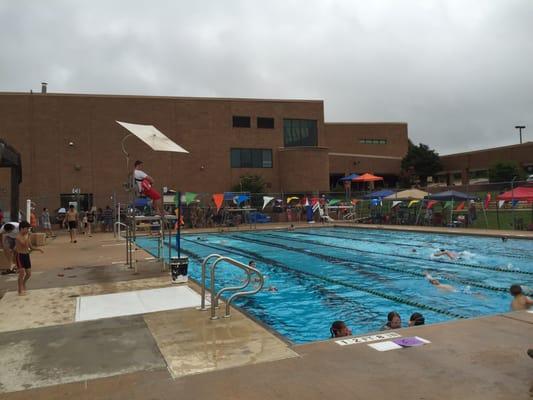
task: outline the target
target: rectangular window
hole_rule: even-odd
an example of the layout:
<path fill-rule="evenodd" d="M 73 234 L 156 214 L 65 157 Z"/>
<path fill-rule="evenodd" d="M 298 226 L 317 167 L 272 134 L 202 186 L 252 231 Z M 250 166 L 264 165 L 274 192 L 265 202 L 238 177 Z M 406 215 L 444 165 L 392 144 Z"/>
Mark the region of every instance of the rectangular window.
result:
<path fill-rule="evenodd" d="M 284 146 L 287 147 L 310 146 L 316 147 L 318 143 L 317 124 L 317 120 L 293 119 L 284 119 Z"/>
<path fill-rule="evenodd" d="M 233 127 L 244 128 L 250 128 L 251 126 L 251 118 L 248 116 L 233 116 Z"/>
<path fill-rule="evenodd" d="M 274 118 L 264 117 L 257 117 L 257 128 L 262 129 L 274 129 Z"/>
<path fill-rule="evenodd" d="M 386 145 L 387 143 L 387 139 L 371 139 L 364 138 L 359 140 L 359 142 L 362 144 L 375 144 Z"/>
<path fill-rule="evenodd" d="M 272 168 L 272 149 L 252 149 L 232 148 L 230 153 L 231 168 Z"/>

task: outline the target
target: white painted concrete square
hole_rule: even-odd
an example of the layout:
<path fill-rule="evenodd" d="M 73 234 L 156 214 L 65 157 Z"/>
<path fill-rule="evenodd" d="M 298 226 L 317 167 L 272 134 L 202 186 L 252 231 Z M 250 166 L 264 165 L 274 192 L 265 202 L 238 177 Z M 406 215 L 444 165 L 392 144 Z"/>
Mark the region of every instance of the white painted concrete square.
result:
<path fill-rule="evenodd" d="M 77 298 L 76 313 L 76 322 L 140 314 L 176 309 L 188 308 L 200 306 L 200 295 L 193 290 L 186 286 L 173 286 L 171 287 L 134 291 L 92 296 L 85 296 Z"/>

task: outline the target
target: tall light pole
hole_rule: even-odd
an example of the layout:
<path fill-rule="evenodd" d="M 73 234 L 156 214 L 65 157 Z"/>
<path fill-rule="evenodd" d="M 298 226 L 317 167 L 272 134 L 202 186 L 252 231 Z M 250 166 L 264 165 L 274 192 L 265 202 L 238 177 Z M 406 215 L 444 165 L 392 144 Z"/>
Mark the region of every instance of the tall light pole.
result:
<path fill-rule="evenodd" d="M 520 140 L 520 144 L 522 144 L 522 130 L 526 128 L 526 126 L 515 126 L 515 128 L 519 130 Z"/>

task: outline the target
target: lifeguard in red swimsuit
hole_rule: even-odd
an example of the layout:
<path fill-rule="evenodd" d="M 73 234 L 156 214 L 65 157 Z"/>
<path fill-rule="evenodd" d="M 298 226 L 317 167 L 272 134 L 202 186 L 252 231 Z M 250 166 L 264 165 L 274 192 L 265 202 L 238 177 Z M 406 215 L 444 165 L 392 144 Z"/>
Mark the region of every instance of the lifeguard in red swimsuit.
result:
<path fill-rule="evenodd" d="M 152 199 L 153 205 L 158 214 L 162 216 L 162 207 L 161 196 L 152 186 L 154 182 L 153 178 L 141 170 L 143 162 L 138 159 L 134 164 L 134 178 L 137 185 L 140 193 Z"/>

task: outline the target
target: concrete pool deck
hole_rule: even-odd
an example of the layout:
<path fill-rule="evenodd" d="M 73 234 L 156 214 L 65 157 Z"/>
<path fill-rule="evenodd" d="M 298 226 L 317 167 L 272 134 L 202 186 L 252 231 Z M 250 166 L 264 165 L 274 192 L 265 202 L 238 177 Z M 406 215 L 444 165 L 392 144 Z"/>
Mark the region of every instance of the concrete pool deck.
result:
<path fill-rule="evenodd" d="M 150 314 L 73 323 L 75 296 L 86 294 L 108 293 L 168 286 L 168 276 L 157 264 L 147 260 L 140 264 L 137 275 L 122 266 L 124 247 L 113 241 L 112 235 L 101 234 L 84 240 L 78 250 L 61 236 L 45 247 L 46 254 L 34 256 L 34 274 L 29 283 L 30 294 L 20 299 L 13 291 L 16 285 L 13 275 L 0 276 L 0 290 L 8 291 L 0 301 L 0 399 L 56 399 L 70 397 L 84 399 L 171 399 L 184 397 L 196 399 L 322 399 L 332 397 L 359 399 L 392 397 L 402 399 L 527 399 L 533 378 L 533 360 L 526 355 L 527 349 L 533 347 L 533 314 L 526 311 L 398 330 L 403 337 L 417 335 L 432 342 L 421 347 L 379 352 L 362 343 L 344 346 L 331 341 L 291 346 L 235 309 L 230 320 L 210 321 L 207 314 L 193 309 L 164 311 Z"/>

